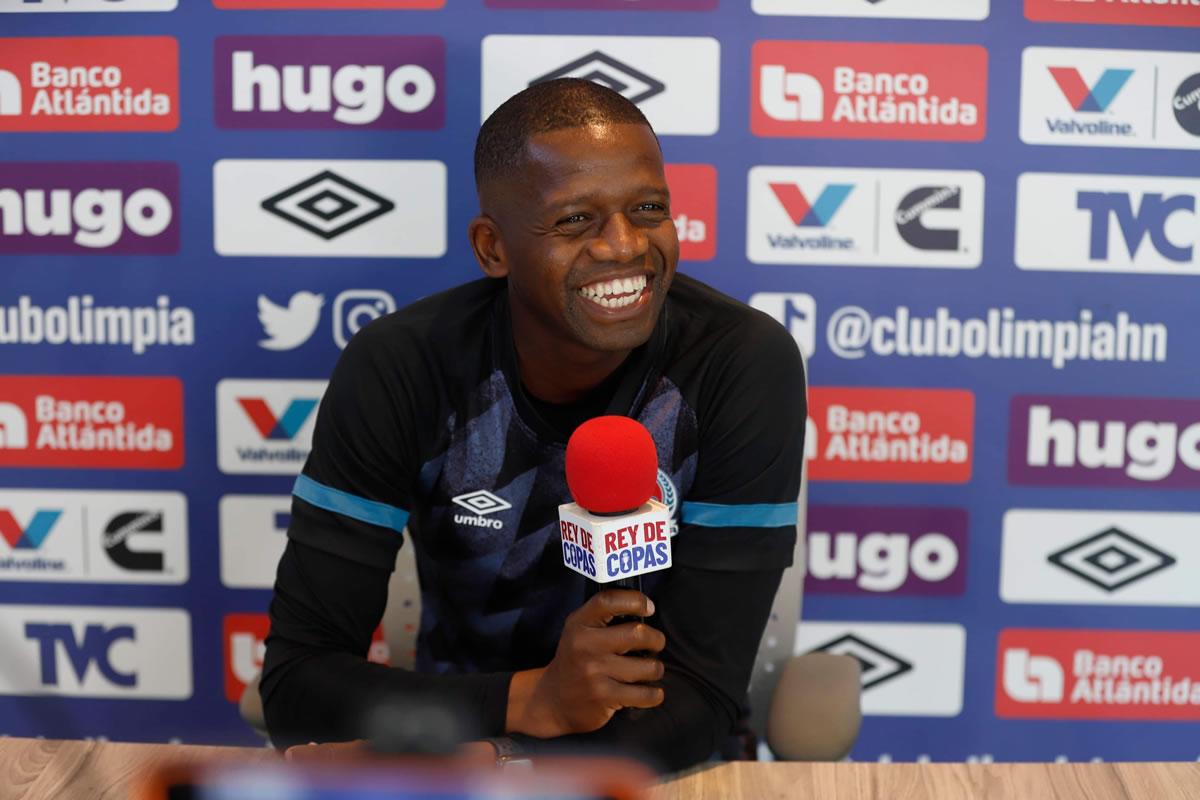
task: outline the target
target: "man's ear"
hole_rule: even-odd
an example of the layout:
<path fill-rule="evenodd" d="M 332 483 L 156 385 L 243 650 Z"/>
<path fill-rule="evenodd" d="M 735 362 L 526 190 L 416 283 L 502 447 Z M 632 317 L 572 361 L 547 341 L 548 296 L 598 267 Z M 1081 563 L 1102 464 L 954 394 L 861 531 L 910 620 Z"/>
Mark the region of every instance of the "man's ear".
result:
<path fill-rule="evenodd" d="M 468 231 L 472 249 L 484 273 L 489 277 L 498 278 L 506 277 L 508 273 L 508 264 L 505 256 L 499 228 L 493 219 L 485 214 L 480 214 L 470 222 Z"/>

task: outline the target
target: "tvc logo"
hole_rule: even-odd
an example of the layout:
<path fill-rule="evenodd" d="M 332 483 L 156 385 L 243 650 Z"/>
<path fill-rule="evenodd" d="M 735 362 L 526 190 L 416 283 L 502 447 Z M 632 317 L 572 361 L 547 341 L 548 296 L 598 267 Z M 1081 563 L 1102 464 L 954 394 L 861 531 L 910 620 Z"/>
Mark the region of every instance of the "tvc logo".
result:
<path fill-rule="evenodd" d="M 1134 209 L 1131 194 L 1127 192 L 1080 191 L 1077 195 L 1077 209 L 1091 214 L 1091 234 L 1089 244 L 1089 258 L 1094 261 L 1105 261 L 1109 258 L 1110 222 L 1115 220 L 1124 241 L 1130 260 L 1136 260 L 1143 241 L 1148 237 L 1153 247 L 1160 256 L 1174 262 L 1187 263 L 1193 260 L 1194 247 L 1193 243 L 1179 244 L 1172 241 L 1167 232 L 1168 224 L 1173 214 L 1186 212 L 1194 217 L 1196 210 L 1196 197 L 1191 195 L 1166 196 L 1161 193 L 1143 193 L 1138 208 Z"/>
<path fill-rule="evenodd" d="M 291 521 L 291 495 L 225 495 L 219 503 L 220 541 L 220 571 L 222 584 L 230 588 L 252 588 L 269 589 L 273 586 L 279 561 L 284 551 L 287 540 L 286 533 Z"/>
<path fill-rule="evenodd" d="M 114 665 L 110 655 L 114 645 L 123 640 L 133 642 L 137 639 L 135 629 L 127 624 L 109 628 L 95 624 L 86 625 L 82 640 L 78 640 L 71 624 L 44 624 L 30 623 L 25 626 L 25 638 L 37 641 L 39 648 L 42 685 L 55 687 L 59 686 L 58 655 L 60 649 L 66 655 L 78 682 L 83 683 L 90 667 L 93 663 L 104 679 L 114 686 L 130 688 L 137 686 L 137 673 L 119 671 Z"/>
<path fill-rule="evenodd" d="M 1006 693 L 1011 699 L 1020 703 L 1060 703 L 1064 695 L 1064 670 L 1056 659 L 1048 656 L 1032 655 L 1027 649 L 1013 648 L 1005 651 L 1003 655 L 1003 686 Z"/>
<path fill-rule="evenodd" d="M 180 609 L 4 605 L 0 609 L 0 640 L 6 642 L 5 669 L 0 671 L 0 695 L 60 695 L 102 698 L 163 699 L 188 699 L 192 694 L 190 616 Z"/>
<path fill-rule="evenodd" d="M 1200 208 L 1196 207 L 1200 191 L 1200 180 L 1192 178 L 1025 173 L 1018 180 L 1015 261 L 1022 270 L 1038 270 L 1175 274 L 1200 274 Z"/>

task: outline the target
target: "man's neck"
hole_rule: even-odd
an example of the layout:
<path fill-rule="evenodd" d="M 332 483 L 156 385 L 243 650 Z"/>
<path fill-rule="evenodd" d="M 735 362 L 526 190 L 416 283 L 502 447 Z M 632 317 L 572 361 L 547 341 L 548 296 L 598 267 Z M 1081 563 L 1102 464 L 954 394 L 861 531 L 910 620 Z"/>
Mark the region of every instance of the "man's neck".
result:
<path fill-rule="evenodd" d="M 573 347 L 563 347 L 548 341 L 549 337 L 532 332 L 517 331 L 515 319 L 513 333 L 519 373 L 525 391 L 542 401 L 559 404 L 575 402 L 599 385 L 623 364 L 631 351 L 595 352 Z"/>

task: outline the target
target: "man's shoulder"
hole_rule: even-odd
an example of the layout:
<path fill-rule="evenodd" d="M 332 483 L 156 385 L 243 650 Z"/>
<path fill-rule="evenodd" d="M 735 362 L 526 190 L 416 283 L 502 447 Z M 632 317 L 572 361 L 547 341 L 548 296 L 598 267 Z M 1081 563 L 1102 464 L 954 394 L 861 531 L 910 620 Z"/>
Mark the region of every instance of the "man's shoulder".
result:
<path fill-rule="evenodd" d="M 491 319 L 495 298 L 504 288 L 504 281 L 485 278 L 475 280 L 423 297 L 406 306 L 372 321 L 363 327 L 354 338 L 360 347 L 399 351 L 408 350 L 415 346 L 424 349 L 426 353 L 451 352 L 483 339 Z"/>
<path fill-rule="evenodd" d="M 670 291 L 670 323 L 673 337 L 682 349 L 707 348 L 715 354 L 721 353 L 768 354 L 778 356 L 798 352 L 796 344 L 789 332 L 772 317 L 690 276 L 677 273 Z"/>

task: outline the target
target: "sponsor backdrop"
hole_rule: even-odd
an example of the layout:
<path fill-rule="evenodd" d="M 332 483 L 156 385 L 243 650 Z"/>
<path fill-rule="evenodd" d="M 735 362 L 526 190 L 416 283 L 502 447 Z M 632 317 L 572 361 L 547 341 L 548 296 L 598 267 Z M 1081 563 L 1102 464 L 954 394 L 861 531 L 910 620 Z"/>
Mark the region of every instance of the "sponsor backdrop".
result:
<path fill-rule="evenodd" d="M 251 744 L 260 740 L 237 717 L 236 698 L 260 666 L 270 588 L 288 523 L 290 486 L 305 457 L 326 379 L 342 347 L 366 321 L 478 274 L 464 234 L 474 210 L 471 151 L 481 117 L 530 82 L 566 75 L 597 79 L 638 102 L 661 136 L 686 271 L 772 315 L 793 334 L 810 363 L 808 580 L 797 650 L 848 653 L 862 660 L 865 720 L 855 759 L 1197 759 L 1200 710 L 1200 318 L 1195 314 L 1200 268 L 1200 0 L 121 0 L 0 0 L 0 641 L 0 734 Z M 389 661 L 388 646 L 377 640 L 371 658 Z"/>

